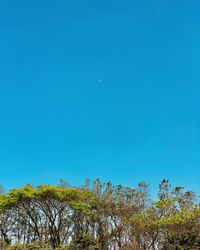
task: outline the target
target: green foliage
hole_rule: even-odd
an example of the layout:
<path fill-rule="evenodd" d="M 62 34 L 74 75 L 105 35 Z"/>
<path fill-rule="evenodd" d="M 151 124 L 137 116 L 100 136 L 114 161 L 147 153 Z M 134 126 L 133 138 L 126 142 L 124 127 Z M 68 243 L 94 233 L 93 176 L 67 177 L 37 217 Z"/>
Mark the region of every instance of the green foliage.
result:
<path fill-rule="evenodd" d="M 50 185 L 42 185 L 35 187 L 27 184 L 25 187 L 13 189 L 6 193 L 0 192 L 0 249 L 7 250 L 47 250 L 51 249 L 64 250 L 89 250 L 128 249 L 132 250 L 145 249 L 155 249 L 158 245 L 160 250 L 188 250 L 195 250 L 200 249 L 200 207 L 194 192 L 190 191 L 184 192 L 183 187 L 178 187 L 172 188 L 168 180 L 163 180 L 159 186 L 158 201 L 151 201 L 149 193 L 149 187 L 142 181 L 136 189 L 127 188 L 120 185 L 114 187 L 111 182 L 103 183 L 98 179 L 92 185 L 87 181 L 84 187 L 72 188 L 64 184 L 56 186 Z M 16 245 L 15 242 L 21 242 Z"/>
<path fill-rule="evenodd" d="M 3 243 L 0 243 L 0 249 L 3 250 L 49 250 L 53 249 L 49 247 L 45 244 L 31 243 L 23 243 L 25 244 L 19 243 L 11 245 L 7 245 Z M 61 246 L 55 249 L 56 250 L 69 250 L 68 246 Z"/>
<path fill-rule="evenodd" d="M 86 235 L 83 235 L 77 239 L 72 240 L 72 241 L 69 247 L 69 250 L 84 250 L 82 249 L 87 250 L 101 250 L 100 246 L 97 241 L 97 240 L 93 239 L 95 238 L 89 235 L 85 234 Z"/>
<path fill-rule="evenodd" d="M 22 244 L 18 243 L 20 244 L 15 244 L 10 246 L 6 246 L 4 245 L 3 249 L 6 250 L 48 250 L 47 246 L 39 244 L 29 243 L 31 244 Z"/>
<path fill-rule="evenodd" d="M 173 232 L 175 233 L 170 233 L 166 239 L 163 248 L 163 250 L 196 250 L 200 248 L 200 235 L 199 237 L 196 233 L 190 232 L 185 234 L 183 233 L 179 234 L 181 233 Z"/>

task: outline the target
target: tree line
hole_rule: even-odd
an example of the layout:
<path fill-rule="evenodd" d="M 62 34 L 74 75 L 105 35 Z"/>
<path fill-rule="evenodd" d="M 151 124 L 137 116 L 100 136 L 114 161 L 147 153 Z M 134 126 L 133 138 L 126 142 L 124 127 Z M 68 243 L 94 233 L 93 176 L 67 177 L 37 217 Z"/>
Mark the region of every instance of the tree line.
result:
<path fill-rule="evenodd" d="M 186 191 L 181 187 L 172 187 L 168 180 L 164 180 L 159 184 L 158 197 L 154 200 L 151 199 L 149 186 L 143 182 L 139 183 L 136 188 L 131 188 L 120 185 L 115 186 L 110 182 L 104 183 L 98 179 L 91 183 L 88 179 L 82 187 L 71 187 L 62 181 L 59 185 L 40 185 L 36 187 L 29 185 L 19 188 L 12 189 L 5 193 L 2 191 L 0 195 L 0 249 L 19 250 L 55 249 L 78 250 L 172 250 L 196 250 L 200 249 L 200 208 L 197 195 L 191 191 Z"/>

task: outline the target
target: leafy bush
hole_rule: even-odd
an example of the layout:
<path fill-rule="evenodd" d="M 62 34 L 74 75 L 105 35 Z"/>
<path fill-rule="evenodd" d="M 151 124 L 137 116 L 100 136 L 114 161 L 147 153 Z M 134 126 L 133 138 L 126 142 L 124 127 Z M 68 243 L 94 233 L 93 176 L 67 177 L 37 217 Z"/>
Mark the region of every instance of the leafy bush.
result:
<path fill-rule="evenodd" d="M 73 240 L 70 245 L 69 248 L 69 250 L 84 250 L 82 249 L 87 250 L 101 250 L 100 246 L 97 241 L 98 240 L 96 240 L 91 236 L 86 234 L 84 235 L 78 239 Z"/>
<path fill-rule="evenodd" d="M 9 245 L 5 245 L 4 243 L 0 243 L 0 249 L 3 250 L 52 250 L 49 247 L 43 244 L 32 243 L 26 244 L 21 244 L 17 243 L 19 244 Z M 61 247 L 54 249 L 56 250 L 68 250 L 68 247 L 67 246 L 63 246 Z"/>
<path fill-rule="evenodd" d="M 40 244 L 33 243 L 27 244 L 18 244 L 20 243 L 12 245 L 6 247 L 7 246 L 3 246 L 6 248 L 3 249 L 8 250 L 48 250 L 47 246 Z"/>

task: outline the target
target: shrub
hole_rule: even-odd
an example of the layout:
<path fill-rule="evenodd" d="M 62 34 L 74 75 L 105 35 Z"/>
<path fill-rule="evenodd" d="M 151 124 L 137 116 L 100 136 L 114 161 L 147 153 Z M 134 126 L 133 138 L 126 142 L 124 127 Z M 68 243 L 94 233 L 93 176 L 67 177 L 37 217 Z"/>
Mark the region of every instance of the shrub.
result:
<path fill-rule="evenodd" d="M 69 247 L 69 250 L 84 250 L 82 249 L 87 250 L 101 250 L 100 246 L 97 240 L 96 240 L 91 236 L 86 234 L 84 235 L 78 239 L 76 239 L 72 240 L 72 241 Z"/>

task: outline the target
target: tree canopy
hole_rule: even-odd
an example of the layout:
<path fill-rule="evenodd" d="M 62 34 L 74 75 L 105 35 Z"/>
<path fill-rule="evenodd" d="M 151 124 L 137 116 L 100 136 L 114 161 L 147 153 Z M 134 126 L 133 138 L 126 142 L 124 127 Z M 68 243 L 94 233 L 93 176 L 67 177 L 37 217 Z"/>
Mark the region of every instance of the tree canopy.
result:
<path fill-rule="evenodd" d="M 141 250 L 153 250 L 157 249 L 170 250 L 181 250 L 185 249 L 192 250 L 200 249 L 200 208 L 197 195 L 191 191 L 186 191 L 181 187 L 172 188 L 168 180 L 164 180 L 159 184 L 158 197 L 154 202 L 151 198 L 149 187 L 146 183 L 142 182 L 135 188 L 131 188 L 120 185 L 115 186 L 110 182 L 104 183 L 98 179 L 91 183 L 87 180 L 84 186 L 78 187 L 69 187 L 63 182 L 56 186 L 50 185 L 42 185 L 35 187 L 28 185 L 21 188 L 12 189 L 5 193 L 1 190 L 0 197 L 0 249 L 18 250 L 57 249 L 80 250 Z"/>

